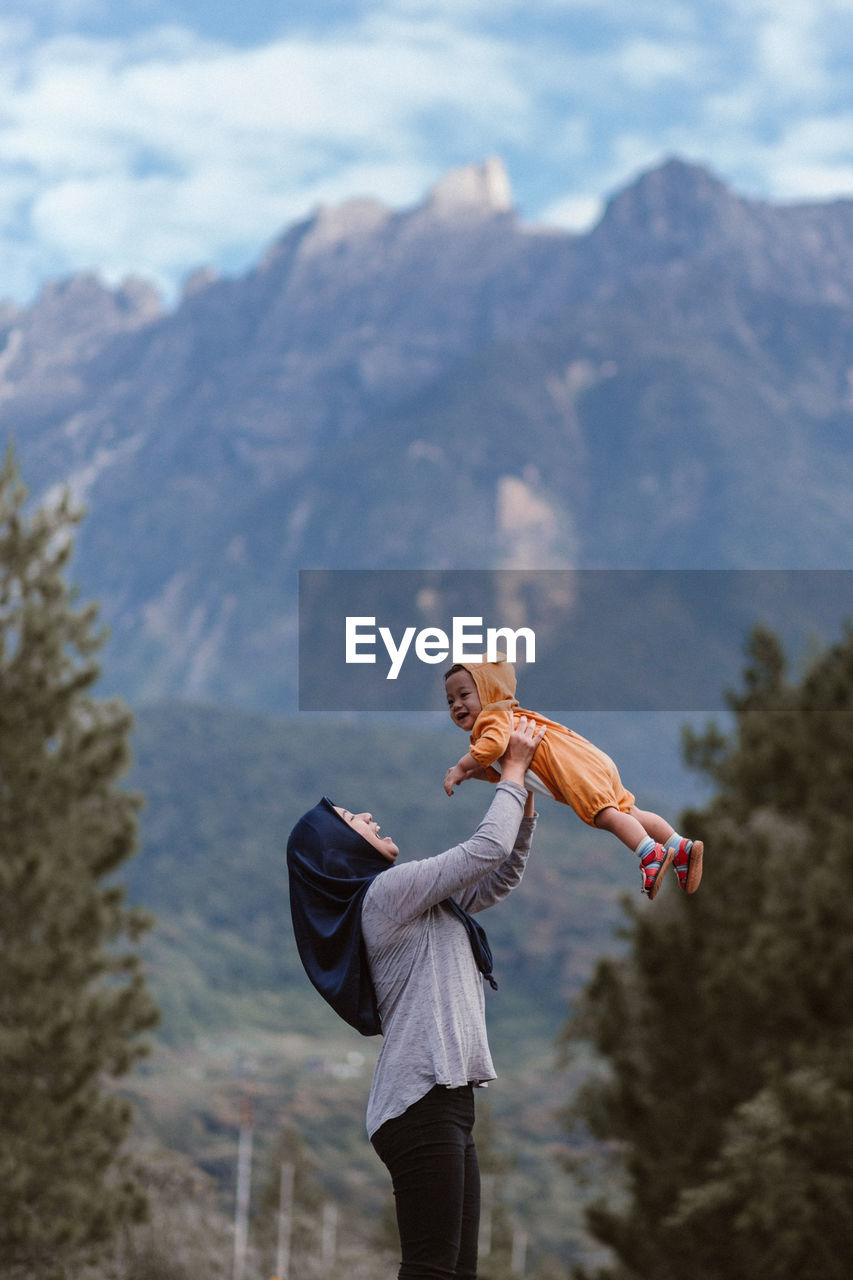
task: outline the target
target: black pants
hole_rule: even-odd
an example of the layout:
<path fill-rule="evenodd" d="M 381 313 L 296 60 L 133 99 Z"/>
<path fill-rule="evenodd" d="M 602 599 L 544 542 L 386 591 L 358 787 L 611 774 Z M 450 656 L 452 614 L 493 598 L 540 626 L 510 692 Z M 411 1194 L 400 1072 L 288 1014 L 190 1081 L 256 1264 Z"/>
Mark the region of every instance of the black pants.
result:
<path fill-rule="evenodd" d="M 473 1086 L 452 1089 L 436 1086 L 401 1115 L 385 1122 L 373 1136 L 373 1146 L 391 1173 L 402 1253 L 398 1280 L 476 1280 L 480 1200 L 480 1176 L 472 1132 L 474 1121 Z"/>

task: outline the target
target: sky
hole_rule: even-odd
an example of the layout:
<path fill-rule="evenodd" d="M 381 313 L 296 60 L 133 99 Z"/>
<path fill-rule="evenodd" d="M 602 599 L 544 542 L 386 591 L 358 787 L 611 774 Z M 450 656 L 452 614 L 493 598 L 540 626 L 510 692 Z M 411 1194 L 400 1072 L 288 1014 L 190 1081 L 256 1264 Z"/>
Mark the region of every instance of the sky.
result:
<path fill-rule="evenodd" d="M 320 206 L 369 195 L 396 209 L 417 204 L 448 169 L 498 155 L 508 168 L 517 213 L 525 223 L 583 231 L 596 221 L 608 196 L 673 155 L 704 165 L 743 196 L 789 202 L 853 196 L 853 0 L 378 0 L 3 0 L 0 10 L 0 297 L 27 304 L 47 281 L 94 269 L 111 285 L 132 274 L 149 281 L 173 302 L 187 277 L 202 267 L 236 275 L 250 268 L 284 229 Z"/>

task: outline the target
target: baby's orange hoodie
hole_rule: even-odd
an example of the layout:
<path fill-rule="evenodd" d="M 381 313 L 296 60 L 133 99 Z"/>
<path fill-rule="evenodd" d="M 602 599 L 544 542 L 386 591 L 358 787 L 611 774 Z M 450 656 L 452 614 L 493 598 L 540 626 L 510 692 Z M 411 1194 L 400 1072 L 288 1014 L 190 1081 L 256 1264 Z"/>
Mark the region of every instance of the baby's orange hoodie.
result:
<path fill-rule="evenodd" d="M 616 766 L 609 756 L 579 734 L 540 713 L 522 708 L 515 697 L 517 680 L 513 664 L 501 657 L 497 661 L 463 664 L 474 680 L 482 708 L 471 733 L 470 752 L 480 768 L 488 769 L 490 780 L 499 781 L 500 771 L 495 766 L 505 752 L 514 717 L 525 716 L 546 727 L 546 735 L 534 754 L 531 771 L 557 801 L 567 804 L 589 825 L 595 825 L 595 816 L 610 805 L 626 812 L 634 806 L 635 798 L 622 784 Z"/>

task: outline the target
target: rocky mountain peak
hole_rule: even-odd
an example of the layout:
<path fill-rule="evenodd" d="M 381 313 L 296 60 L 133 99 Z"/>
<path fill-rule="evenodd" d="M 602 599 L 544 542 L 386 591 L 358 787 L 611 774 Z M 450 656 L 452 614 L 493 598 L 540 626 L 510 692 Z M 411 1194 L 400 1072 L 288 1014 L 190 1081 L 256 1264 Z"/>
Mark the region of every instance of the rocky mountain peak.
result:
<path fill-rule="evenodd" d="M 163 312 L 163 302 L 154 288 L 139 278 L 129 277 L 115 288 L 110 288 L 95 272 L 82 272 L 46 284 L 32 305 L 30 315 L 34 325 L 56 324 L 98 328 L 112 326 L 119 328 L 131 328 L 146 324 Z"/>
<path fill-rule="evenodd" d="M 61 370 L 60 379 L 64 381 L 76 362 L 90 359 L 116 336 L 141 330 L 164 313 L 163 301 L 153 287 L 136 278 L 128 278 L 115 288 L 110 288 L 96 273 L 84 272 L 47 283 L 29 308 L 3 314 L 0 327 L 6 330 L 3 354 L 3 375 L 11 380 L 10 384 L 31 382 L 47 393 L 50 385 L 48 370 Z"/>
<path fill-rule="evenodd" d="M 619 240 L 625 250 L 641 241 L 645 257 L 700 252 L 711 242 L 745 236 L 749 239 L 750 205 L 734 194 L 708 170 L 680 159 L 671 159 L 659 167 L 645 173 L 611 199 L 593 236 Z"/>
<path fill-rule="evenodd" d="M 382 228 L 392 215 L 387 206 L 375 199 L 367 197 L 357 197 L 345 201 L 338 205 L 318 205 L 309 217 L 287 228 L 271 246 L 258 264 L 257 272 L 263 276 L 280 269 L 282 265 L 298 261 L 304 264 L 324 259 L 344 246 L 355 246 Z"/>
<path fill-rule="evenodd" d="M 369 198 L 354 198 L 335 206 L 320 206 L 317 210 L 310 229 L 303 243 L 303 250 L 322 251 L 338 243 L 369 235 L 386 223 L 391 215 L 387 207 L 379 201 Z"/>
<path fill-rule="evenodd" d="M 478 164 L 471 164 L 451 169 L 431 189 L 422 207 L 434 214 L 445 217 L 473 214 L 486 217 L 511 211 L 513 207 L 511 185 L 505 165 L 499 157 L 493 156 Z"/>

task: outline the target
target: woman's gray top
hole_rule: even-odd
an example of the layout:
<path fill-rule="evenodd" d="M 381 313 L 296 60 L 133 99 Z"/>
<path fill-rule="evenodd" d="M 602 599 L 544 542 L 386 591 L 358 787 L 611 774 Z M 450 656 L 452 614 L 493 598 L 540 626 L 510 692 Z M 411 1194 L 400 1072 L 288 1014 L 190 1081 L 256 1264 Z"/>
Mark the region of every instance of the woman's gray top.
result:
<path fill-rule="evenodd" d="M 395 866 L 375 878 L 364 899 L 362 928 L 383 1029 L 382 1045 L 373 1078 L 367 1112 L 367 1129 L 370 1136 L 387 1120 L 400 1114 L 437 1084 L 453 1087 L 496 1078 L 486 1035 L 483 981 L 475 962 L 464 924 L 442 902 L 450 896 L 472 914 L 499 902 L 521 881 L 536 820 L 521 818 L 527 792 L 513 783 L 500 782 L 486 816 L 470 839 L 439 855 Z"/>

